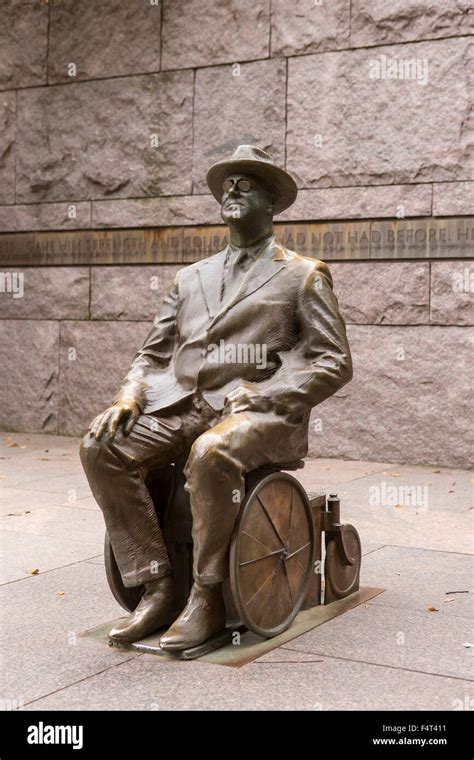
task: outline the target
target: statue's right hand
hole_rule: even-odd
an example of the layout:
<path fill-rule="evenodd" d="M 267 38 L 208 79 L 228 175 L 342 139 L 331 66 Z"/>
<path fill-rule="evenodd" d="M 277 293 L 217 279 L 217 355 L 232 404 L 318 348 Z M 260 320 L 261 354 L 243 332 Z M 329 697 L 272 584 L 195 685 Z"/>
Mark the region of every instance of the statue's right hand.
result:
<path fill-rule="evenodd" d="M 114 438 L 119 425 L 121 426 L 125 435 L 130 433 L 140 413 L 139 405 L 134 400 L 123 400 L 117 402 L 95 418 L 92 422 L 89 428 L 89 433 L 97 439 L 101 438 L 103 434 L 107 431 L 110 438 Z"/>

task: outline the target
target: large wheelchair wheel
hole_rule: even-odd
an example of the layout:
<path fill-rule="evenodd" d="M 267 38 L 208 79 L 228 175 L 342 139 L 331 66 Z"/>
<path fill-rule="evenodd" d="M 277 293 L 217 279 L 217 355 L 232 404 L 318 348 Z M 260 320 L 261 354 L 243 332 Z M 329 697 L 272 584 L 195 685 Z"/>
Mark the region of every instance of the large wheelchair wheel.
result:
<path fill-rule="evenodd" d="M 107 581 L 115 599 L 126 611 L 133 612 L 137 606 L 145 590 L 144 585 L 130 588 L 124 586 L 118 566 L 116 562 L 111 543 L 107 532 L 106 531 L 104 545 L 104 558 Z"/>
<path fill-rule="evenodd" d="M 313 569 L 315 545 L 314 525 L 310 506 L 305 490 L 297 480 L 287 473 L 275 472 L 263 478 L 248 492 L 242 505 L 233 534 L 230 550 L 230 579 L 234 601 L 242 622 L 255 634 L 268 638 L 278 635 L 288 628 L 302 607 Z"/>

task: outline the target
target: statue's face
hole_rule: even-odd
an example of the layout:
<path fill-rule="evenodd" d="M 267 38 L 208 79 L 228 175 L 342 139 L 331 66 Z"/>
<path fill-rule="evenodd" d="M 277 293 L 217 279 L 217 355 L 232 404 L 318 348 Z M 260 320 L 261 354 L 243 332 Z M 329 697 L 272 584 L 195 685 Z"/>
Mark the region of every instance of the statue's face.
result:
<path fill-rule="evenodd" d="M 228 224 L 234 224 L 239 221 L 248 222 L 259 217 L 268 216 L 273 214 L 274 197 L 269 187 L 258 177 L 249 174 L 237 173 L 228 176 L 223 184 L 221 207 L 221 215 L 224 222 Z"/>

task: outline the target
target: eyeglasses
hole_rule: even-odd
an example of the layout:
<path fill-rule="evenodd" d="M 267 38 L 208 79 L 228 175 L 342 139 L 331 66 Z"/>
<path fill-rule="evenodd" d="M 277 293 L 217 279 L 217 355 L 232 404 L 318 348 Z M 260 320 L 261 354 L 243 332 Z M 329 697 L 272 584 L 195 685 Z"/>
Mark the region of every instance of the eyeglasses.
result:
<path fill-rule="evenodd" d="M 233 187 L 242 192 L 248 192 L 252 186 L 250 182 L 246 179 L 243 178 L 236 181 L 232 179 L 226 179 L 223 183 L 222 188 L 224 193 L 228 193 Z"/>

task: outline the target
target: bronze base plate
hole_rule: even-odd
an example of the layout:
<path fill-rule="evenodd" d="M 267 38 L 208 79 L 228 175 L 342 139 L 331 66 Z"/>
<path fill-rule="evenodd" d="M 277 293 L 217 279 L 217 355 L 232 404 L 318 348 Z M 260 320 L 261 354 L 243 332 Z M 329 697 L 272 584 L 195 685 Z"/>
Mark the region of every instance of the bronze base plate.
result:
<path fill-rule="evenodd" d="M 319 605 L 300 612 L 288 630 L 271 639 L 263 639 L 247 630 L 244 626 L 232 626 L 197 647 L 177 653 L 164 652 L 159 646 L 159 641 L 164 629 L 142 640 L 126 645 L 111 643 L 108 637 L 108 632 L 121 618 L 114 620 L 85 632 L 81 635 L 121 649 L 156 655 L 175 660 L 187 660 L 198 659 L 203 662 L 233 667 L 241 667 L 268 652 L 371 599 L 383 592 L 385 589 L 370 587 L 363 587 L 349 596 L 326 605 Z"/>

